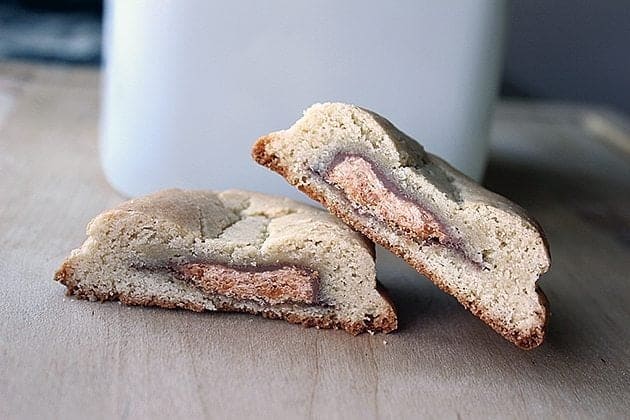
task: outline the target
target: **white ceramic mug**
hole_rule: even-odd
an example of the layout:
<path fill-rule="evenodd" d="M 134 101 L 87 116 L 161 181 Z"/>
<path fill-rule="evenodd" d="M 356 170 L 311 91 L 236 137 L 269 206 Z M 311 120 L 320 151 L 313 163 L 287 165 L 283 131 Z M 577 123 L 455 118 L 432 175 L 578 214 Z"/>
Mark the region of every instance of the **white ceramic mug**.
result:
<path fill-rule="evenodd" d="M 106 176 L 114 187 L 126 195 L 134 196 L 170 186 L 217 189 L 239 188 L 304 198 L 277 175 L 256 165 L 250 157 L 250 147 L 258 136 L 290 126 L 311 103 L 338 100 L 356 104 L 378 112 L 425 145 L 426 149 L 442 156 L 474 178 L 481 178 L 487 153 L 488 125 L 498 80 L 506 6 L 504 1 L 437 2 L 429 0 L 404 0 L 393 2 L 370 0 L 272 0 L 268 1 L 162 0 L 110 0 L 106 3 L 105 62 L 101 133 L 101 157 Z"/>

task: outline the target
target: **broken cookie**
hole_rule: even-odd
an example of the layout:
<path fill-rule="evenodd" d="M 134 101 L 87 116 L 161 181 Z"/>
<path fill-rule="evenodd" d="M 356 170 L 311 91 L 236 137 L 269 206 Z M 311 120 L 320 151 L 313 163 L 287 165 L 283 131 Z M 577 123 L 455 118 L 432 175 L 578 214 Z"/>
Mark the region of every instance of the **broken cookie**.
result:
<path fill-rule="evenodd" d="M 195 311 L 233 311 L 253 313 L 319 328 L 342 328 L 353 334 L 369 331 L 389 332 L 396 329 L 397 320 L 392 306 L 376 286 L 373 244 L 326 212 L 288 199 L 235 190 L 222 192 L 168 190 L 127 202 L 98 216 L 88 224 L 86 242 L 67 258 L 55 275 L 55 279 L 67 287 L 67 294 L 90 300 L 118 300 L 127 304 L 189 309 Z"/>
<path fill-rule="evenodd" d="M 544 296 L 535 283 L 540 275 L 548 270 L 550 263 L 548 248 L 540 227 L 523 209 L 503 197 L 486 190 L 437 157 L 427 152 L 415 141 L 397 129 L 380 115 L 355 106 L 339 103 L 315 104 L 291 128 L 264 136 L 255 143 L 252 154 L 257 162 L 281 174 L 292 184 L 325 206 L 328 210 L 365 235 L 400 256 L 510 341 L 525 349 L 534 348 L 543 342 L 548 312 Z"/>

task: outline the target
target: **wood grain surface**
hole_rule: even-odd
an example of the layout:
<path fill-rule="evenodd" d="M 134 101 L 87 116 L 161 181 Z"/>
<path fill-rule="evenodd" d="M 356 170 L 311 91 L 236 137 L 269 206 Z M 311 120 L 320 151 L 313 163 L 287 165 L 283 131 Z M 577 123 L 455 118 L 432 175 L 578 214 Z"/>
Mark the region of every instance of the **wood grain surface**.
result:
<path fill-rule="evenodd" d="M 379 252 L 379 276 L 390 290 L 399 311 L 400 329 L 395 334 L 353 337 L 341 331 L 316 330 L 240 314 L 197 313 L 86 302 L 64 297 L 64 287 L 52 281 L 53 272 L 70 250 L 83 243 L 85 224 L 96 214 L 122 200 L 107 184 L 98 165 L 97 142 L 99 75 L 93 70 L 0 63 L 0 412 L 0 418 L 350 418 L 443 418 L 630 417 L 630 169 L 628 120 L 607 110 L 559 104 L 502 103 L 497 110 L 486 185 L 525 206 L 544 225 L 552 249 L 553 268 L 540 282 L 551 303 L 552 314 L 547 342 L 530 353 L 515 348 L 458 305 L 455 301 L 386 252 Z"/>

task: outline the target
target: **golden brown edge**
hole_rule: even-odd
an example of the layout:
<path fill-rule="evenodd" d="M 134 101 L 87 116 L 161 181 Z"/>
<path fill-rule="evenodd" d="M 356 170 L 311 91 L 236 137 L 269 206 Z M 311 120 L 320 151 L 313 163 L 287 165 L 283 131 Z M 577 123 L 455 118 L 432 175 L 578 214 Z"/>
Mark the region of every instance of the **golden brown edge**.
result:
<path fill-rule="evenodd" d="M 525 334 L 519 331 L 505 328 L 489 316 L 485 314 L 483 310 L 473 303 L 460 298 L 454 290 L 447 286 L 443 280 L 435 275 L 424 265 L 407 254 L 403 248 L 394 245 L 378 235 L 375 231 L 359 222 L 343 209 L 326 200 L 326 198 L 307 186 L 298 184 L 297 188 L 311 198 L 319 202 L 329 211 L 354 229 L 360 232 L 376 243 L 386 248 L 403 259 L 417 271 L 425 276 L 443 291 L 453 296 L 466 308 L 506 339 L 522 349 L 531 350 L 543 343 L 550 314 L 549 303 L 541 288 L 537 284 L 536 291 L 539 297 L 539 301 L 544 310 L 540 320 L 540 325 L 530 330 L 529 334 Z M 295 186 L 287 177 L 288 169 L 281 164 L 278 156 L 267 154 L 266 145 L 272 141 L 272 137 L 268 135 L 259 138 L 254 145 L 252 151 L 252 156 L 255 161 L 281 175 L 290 183 Z M 539 224 L 535 222 L 541 235 L 548 254 L 549 250 L 547 240 Z"/>

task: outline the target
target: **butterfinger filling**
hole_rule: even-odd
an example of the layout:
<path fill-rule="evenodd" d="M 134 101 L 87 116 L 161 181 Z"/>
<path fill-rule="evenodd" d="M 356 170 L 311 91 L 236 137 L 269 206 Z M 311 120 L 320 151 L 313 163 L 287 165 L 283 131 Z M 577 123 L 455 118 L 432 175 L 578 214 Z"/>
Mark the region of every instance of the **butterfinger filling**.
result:
<path fill-rule="evenodd" d="M 435 215 L 417 202 L 406 197 L 394 183 L 388 179 L 368 160 L 358 155 L 339 153 L 323 175 L 324 181 L 336 187 L 353 206 L 359 212 L 369 214 L 383 223 L 420 243 L 430 245 L 441 245 L 455 250 L 461 253 L 475 265 L 480 265 L 480 261 L 466 253 L 460 239 L 453 234 Z"/>
<path fill-rule="evenodd" d="M 248 300 L 271 305 L 289 303 L 318 304 L 319 280 L 318 272 L 306 268 L 294 266 L 252 267 L 230 267 L 225 265 L 213 263 L 188 263 L 175 267 L 175 270 L 180 277 L 191 282 L 205 293 L 211 295 L 221 295 L 241 300 Z"/>

